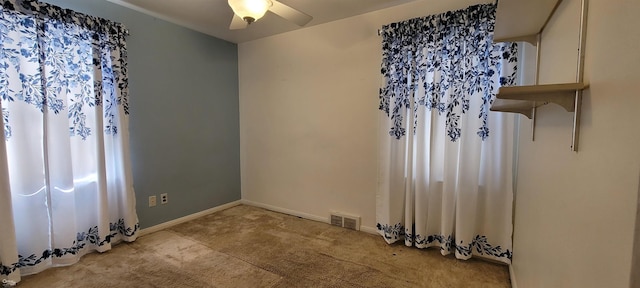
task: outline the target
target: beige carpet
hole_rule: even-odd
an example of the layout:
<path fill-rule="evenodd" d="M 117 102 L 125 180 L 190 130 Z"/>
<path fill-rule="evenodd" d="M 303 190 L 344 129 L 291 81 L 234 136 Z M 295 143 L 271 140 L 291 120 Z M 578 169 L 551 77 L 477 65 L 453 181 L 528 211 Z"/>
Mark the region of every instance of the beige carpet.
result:
<path fill-rule="evenodd" d="M 84 256 L 79 264 L 47 270 L 39 274 L 25 277 L 18 287 L 297 287 L 510 287 L 508 270 L 506 266 L 475 260 L 463 261 L 441 256 L 437 249 L 424 250 L 397 245 L 387 245 L 381 237 L 249 206 L 241 205 L 142 237 L 133 243 L 119 244 L 110 251 L 102 254 L 95 253 Z"/>

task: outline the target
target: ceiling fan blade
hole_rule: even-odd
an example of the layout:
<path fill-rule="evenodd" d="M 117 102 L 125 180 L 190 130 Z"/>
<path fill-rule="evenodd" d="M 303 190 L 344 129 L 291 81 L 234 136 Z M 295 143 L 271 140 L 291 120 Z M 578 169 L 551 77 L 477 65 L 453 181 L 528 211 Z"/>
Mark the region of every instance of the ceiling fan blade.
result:
<path fill-rule="evenodd" d="M 310 22 L 313 18 L 313 17 L 293 8 L 290 7 L 282 3 L 272 0 L 273 5 L 268 10 L 272 12 L 283 18 L 295 23 L 300 26 L 303 26 Z"/>
<path fill-rule="evenodd" d="M 230 30 L 234 30 L 245 29 L 248 25 L 248 23 L 246 22 L 241 18 L 235 14 L 234 14 L 230 25 L 229 28 Z"/>

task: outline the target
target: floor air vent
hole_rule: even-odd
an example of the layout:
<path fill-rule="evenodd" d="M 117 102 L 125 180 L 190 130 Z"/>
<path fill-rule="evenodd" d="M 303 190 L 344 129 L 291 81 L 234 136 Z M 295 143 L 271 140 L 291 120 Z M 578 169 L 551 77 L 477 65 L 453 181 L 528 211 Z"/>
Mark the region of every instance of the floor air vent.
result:
<path fill-rule="evenodd" d="M 356 218 L 349 218 L 345 217 L 344 219 L 343 217 L 343 227 L 346 228 L 354 230 L 359 230 L 359 216 L 356 220 Z"/>
<path fill-rule="evenodd" d="M 331 225 L 342 227 L 354 230 L 360 230 L 360 217 L 356 216 L 349 215 L 336 212 L 332 212 L 330 215 L 330 221 Z"/>
<path fill-rule="evenodd" d="M 331 214 L 330 220 L 331 224 L 332 225 L 342 227 L 343 223 L 343 217 L 339 215 Z"/>

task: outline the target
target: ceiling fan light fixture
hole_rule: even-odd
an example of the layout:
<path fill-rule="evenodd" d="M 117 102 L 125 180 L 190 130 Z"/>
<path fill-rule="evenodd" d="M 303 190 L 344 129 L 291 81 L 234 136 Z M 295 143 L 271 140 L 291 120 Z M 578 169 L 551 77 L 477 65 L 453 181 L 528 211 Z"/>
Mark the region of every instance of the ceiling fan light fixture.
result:
<path fill-rule="evenodd" d="M 270 0 L 228 0 L 228 5 L 232 8 L 233 12 L 248 23 L 250 24 L 255 21 L 263 17 L 266 12 L 273 4 Z"/>

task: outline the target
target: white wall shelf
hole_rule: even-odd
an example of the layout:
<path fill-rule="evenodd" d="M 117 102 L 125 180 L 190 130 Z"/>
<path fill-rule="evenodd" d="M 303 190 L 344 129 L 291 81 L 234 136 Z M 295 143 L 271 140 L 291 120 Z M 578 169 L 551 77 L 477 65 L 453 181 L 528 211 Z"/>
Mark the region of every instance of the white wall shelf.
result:
<path fill-rule="evenodd" d="M 520 113 L 532 120 L 534 113 L 533 109 L 549 103 L 554 103 L 563 107 L 568 112 L 575 112 L 575 93 L 584 89 L 588 86 L 582 83 L 568 83 L 566 84 L 555 84 L 539 85 L 523 86 L 501 87 L 494 102 L 491 107 L 491 111 Z"/>
<path fill-rule="evenodd" d="M 510 42 L 525 41 L 535 45 L 537 50 L 536 61 L 536 74 L 535 85 L 527 86 L 501 87 L 491 107 L 491 111 L 519 113 L 533 120 L 533 133 L 535 133 L 535 120 L 537 107 L 550 103 L 554 103 L 563 107 L 566 111 L 574 113 L 573 133 L 571 149 L 577 151 L 578 145 L 582 96 L 582 91 L 589 86 L 583 82 L 584 58 L 588 5 L 588 0 L 582 0 L 581 18 L 578 51 L 578 64 L 575 83 L 549 84 L 539 85 L 538 80 L 541 38 L 542 32 L 562 0 L 500 0 L 497 7 L 494 37 L 494 42 Z"/>
<path fill-rule="evenodd" d="M 511 42 L 526 41 L 536 46 L 536 41 L 537 35 L 541 33 L 548 21 L 559 4 L 561 0 L 499 0 L 496 14 L 496 21 L 494 33 L 494 42 Z"/>

